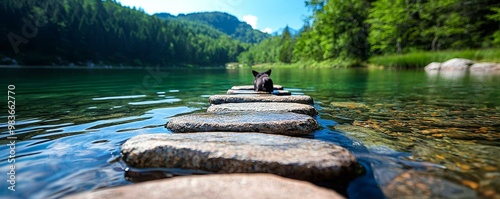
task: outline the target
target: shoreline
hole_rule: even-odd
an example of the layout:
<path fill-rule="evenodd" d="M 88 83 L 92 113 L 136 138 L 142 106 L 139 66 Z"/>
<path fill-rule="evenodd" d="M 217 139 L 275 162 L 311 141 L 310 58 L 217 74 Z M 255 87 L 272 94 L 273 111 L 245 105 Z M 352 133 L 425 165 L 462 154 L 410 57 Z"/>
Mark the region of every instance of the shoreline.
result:
<path fill-rule="evenodd" d="M 29 69 L 96 69 L 100 70 L 105 69 L 114 70 L 118 69 L 119 70 L 133 70 L 131 69 L 143 70 L 149 68 L 154 68 L 158 67 L 164 69 L 223 69 L 226 67 L 220 66 L 209 66 L 205 67 L 201 66 L 179 66 L 173 67 L 151 66 L 136 66 L 138 67 L 130 66 L 91 66 L 93 67 L 85 66 L 42 66 L 20 65 L 0 65 L 0 69 L 6 68 Z"/>

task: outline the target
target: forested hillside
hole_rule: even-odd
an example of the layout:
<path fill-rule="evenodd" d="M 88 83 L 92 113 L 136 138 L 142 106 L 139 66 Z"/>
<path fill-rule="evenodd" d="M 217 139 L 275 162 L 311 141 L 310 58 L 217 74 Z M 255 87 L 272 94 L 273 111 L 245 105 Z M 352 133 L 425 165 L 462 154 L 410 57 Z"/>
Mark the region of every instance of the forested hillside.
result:
<path fill-rule="evenodd" d="M 92 63 L 103 65 L 130 65 L 134 66 L 153 65 L 173 66 L 178 65 L 221 65 L 228 62 L 236 61 L 236 57 L 249 45 L 233 39 L 231 37 L 204 24 L 172 20 L 164 20 L 157 17 L 148 15 L 142 11 L 125 7 L 112 0 L 48 0 L 44 1 L 26 0 L 1 0 L 0 5 L 0 34 L 6 36 L 0 37 L 0 60 L 6 60 L 15 59 L 18 64 L 29 65 L 65 65 L 73 63 L 79 65 L 85 65 Z"/>
<path fill-rule="evenodd" d="M 0 5 L 0 36 L 0 64 L 16 63 L 23 65 L 115 65 L 138 66 L 152 65 L 171 66 L 188 65 L 211 66 L 237 61 L 249 65 L 264 63 L 317 63 L 326 62 L 345 66 L 363 63 L 371 56 L 426 51 L 456 50 L 500 47 L 500 0 L 423 0 L 419 1 L 409 0 L 305 0 L 305 4 L 313 13 L 297 35 L 292 35 L 287 27 L 280 36 L 272 36 L 253 29 L 249 25 L 226 13 L 216 12 L 197 13 L 175 16 L 164 13 L 151 16 L 140 10 L 125 7 L 113 0 L 1 0 Z"/>
<path fill-rule="evenodd" d="M 306 4 L 313 12 L 310 23 L 306 23 L 297 37 L 277 36 L 254 46 L 239 56 L 240 63 L 255 64 L 270 62 L 278 62 L 291 63 L 303 61 L 312 61 L 316 62 L 329 61 L 342 65 L 352 65 L 366 61 L 370 56 L 421 51 L 458 50 L 467 49 L 500 47 L 500 1 L 496 0 L 425 0 L 421 1 L 403 0 L 306 0 Z M 272 53 L 262 51 L 261 49 L 274 49 L 282 53 L 279 57 Z"/>
<path fill-rule="evenodd" d="M 179 14 L 178 16 L 174 16 L 167 13 L 159 13 L 154 15 L 167 20 L 183 20 L 193 22 L 197 22 L 208 25 L 242 42 L 251 43 L 259 43 L 264 39 L 269 37 L 270 35 L 254 29 L 248 24 L 244 22 L 240 21 L 234 16 L 226 13 L 218 12 L 205 12 L 201 13 Z"/>

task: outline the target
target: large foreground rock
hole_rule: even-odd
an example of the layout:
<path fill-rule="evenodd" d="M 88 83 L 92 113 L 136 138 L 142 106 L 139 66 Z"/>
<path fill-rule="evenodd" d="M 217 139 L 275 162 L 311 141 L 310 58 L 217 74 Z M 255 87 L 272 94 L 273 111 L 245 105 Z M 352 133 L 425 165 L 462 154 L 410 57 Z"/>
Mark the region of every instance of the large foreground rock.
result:
<path fill-rule="evenodd" d="M 234 86 L 230 89 L 233 90 L 254 90 L 254 86 L 252 85 L 243 85 L 241 86 Z M 276 90 L 283 90 L 283 86 L 279 85 L 275 85 L 277 84 L 273 85 L 275 91 Z"/>
<path fill-rule="evenodd" d="M 318 124 L 315 119 L 307 115 L 292 113 L 253 112 L 224 112 L 222 113 L 204 113 L 184 115 L 172 118 L 167 124 L 167 128 L 174 132 L 178 132 L 182 133 L 187 132 L 213 132 L 217 131 L 234 132 L 258 132 L 272 134 L 277 134 L 297 136 L 310 135 L 314 130 L 318 129 Z"/>
<path fill-rule="evenodd" d="M 67 197 L 73 199 L 113 199 L 117 198 L 132 199 L 144 198 L 153 199 L 161 199 L 165 198 L 180 199 L 204 198 L 223 199 L 232 199 L 236 198 L 249 199 L 259 198 L 296 199 L 310 198 L 327 199 L 332 199 L 343 198 L 342 196 L 331 190 L 315 186 L 310 183 L 281 177 L 269 174 L 221 174 L 219 175 L 189 176 L 163 180 L 153 181 L 115 188 L 80 194 Z"/>
<path fill-rule="evenodd" d="M 130 166 L 143 168 L 148 167 L 159 168 L 157 167 L 191 169 L 208 171 L 218 173 L 270 173 L 291 178 L 314 181 L 325 180 L 342 180 L 347 183 L 355 174 L 356 161 L 354 156 L 347 150 L 331 143 L 312 139 L 255 133 L 205 132 L 201 133 L 177 134 L 155 134 L 135 136 L 124 143 L 121 149 L 124 161 Z"/>
<path fill-rule="evenodd" d="M 207 110 L 207 112 L 235 112 L 233 111 L 239 112 L 243 111 L 250 112 L 278 112 L 276 113 L 291 112 L 301 114 L 305 114 L 311 116 L 317 115 L 316 109 L 313 106 L 309 105 L 294 103 L 286 103 L 268 102 L 270 103 L 264 102 L 252 102 L 248 103 L 231 103 L 215 105 L 210 106 Z"/>
<path fill-rule="evenodd" d="M 273 95 L 215 95 L 208 97 L 211 104 L 237 103 L 256 102 L 280 102 L 293 103 L 308 104 L 312 104 L 314 103 L 313 99 L 309 96 L 303 95 L 278 96 Z"/>
<path fill-rule="evenodd" d="M 291 95 L 291 92 L 286 90 L 275 90 L 271 93 L 268 93 L 263 91 L 245 90 L 233 90 L 231 89 L 227 91 L 227 95 L 264 95 L 271 95 L 269 94 L 276 95 L 280 95 L 278 96 L 285 95 Z"/>

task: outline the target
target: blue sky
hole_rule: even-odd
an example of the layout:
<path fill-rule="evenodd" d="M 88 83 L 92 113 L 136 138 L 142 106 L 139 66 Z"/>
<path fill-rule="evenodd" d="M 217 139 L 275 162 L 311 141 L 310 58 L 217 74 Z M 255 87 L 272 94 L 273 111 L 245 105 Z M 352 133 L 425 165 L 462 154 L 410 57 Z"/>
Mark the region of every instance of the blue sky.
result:
<path fill-rule="evenodd" d="M 263 31 L 268 31 L 273 32 L 288 25 L 292 28 L 298 30 L 304 25 L 303 19 L 309 15 L 309 11 L 305 6 L 304 0 L 116 0 L 125 6 L 141 8 L 147 13 L 152 14 L 162 12 L 166 12 L 175 15 L 181 13 L 185 14 L 195 12 L 215 11 L 226 12 L 235 16 L 242 21 L 246 21 L 256 29 Z"/>

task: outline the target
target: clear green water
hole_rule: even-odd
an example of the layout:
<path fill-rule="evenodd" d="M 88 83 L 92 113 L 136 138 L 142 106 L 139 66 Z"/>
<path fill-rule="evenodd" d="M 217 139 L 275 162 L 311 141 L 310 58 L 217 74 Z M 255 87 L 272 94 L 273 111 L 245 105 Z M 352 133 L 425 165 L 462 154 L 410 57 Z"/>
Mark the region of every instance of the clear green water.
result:
<path fill-rule="evenodd" d="M 366 173 L 351 183 L 346 190 L 351 198 L 382 197 L 390 180 L 380 177 L 389 174 L 396 175 L 408 170 L 415 170 L 470 189 L 479 197 L 499 196 L 500 182 L 500 75 L 480 74 L 428 75 L 423 71 L 399 71 L 356 69 L 275 69 L 271 76 L 274 82 L 297 94 L 311 95 L 315 100 L 315 106 L 319 111 L 318 120 L 323 128 L 314 133 L 314 138 L 336 143 L 351 150 L 366 169 Z M 252 84 L 252 75 L 249 69 L 232 70 L 220 69 L 202 70 L 192 69 L 158 70 L 154 68 L 148 69 L 35 69 L 1 68 L 0 81 L 2 111 L 0 115 L 0 150 L 3 154 L 0 158 L 0 167 L 3 173 L 9 172 L 8 157 L 9 153 L 7 123 L 7 85 L 15 85 L 16 111 L 16 193 L 8 190 L 7 174 L 0 182 L 1 193 L 9 198 L 55 198 L 74 193 L 101 188 L 118 186 L 133 183 L 126 179 L 124 170 L 127 166 L 120 159 L 120 145 L 130 137 L 146 133 L 171 133 L 164 126 L 171 116 L 201 111 L 208 107 L 208 95 L 223 94 L 233 85 Z"/>

